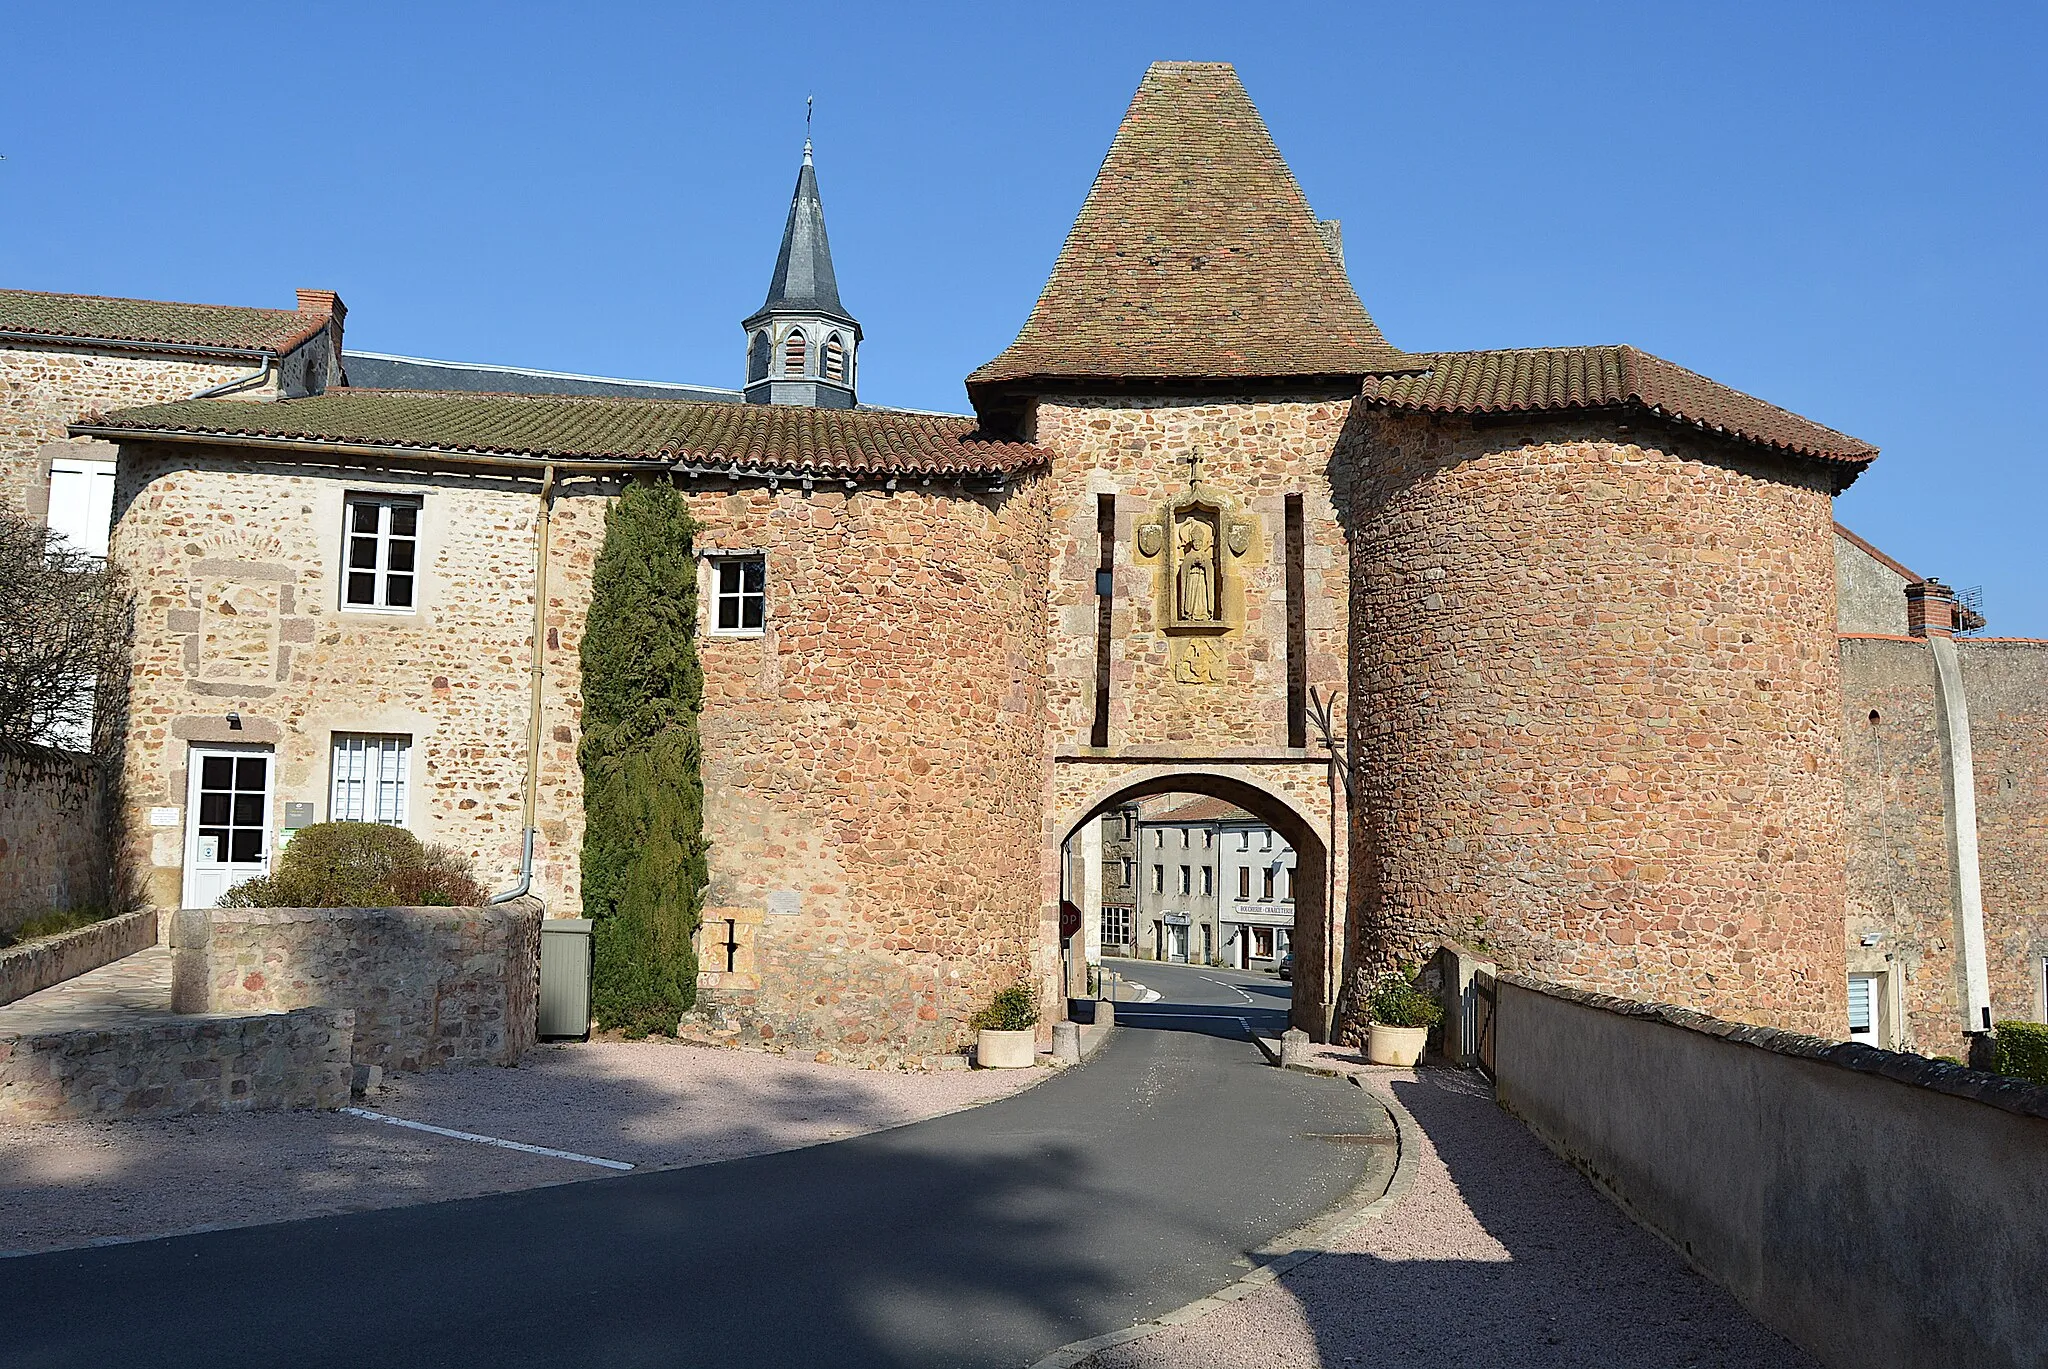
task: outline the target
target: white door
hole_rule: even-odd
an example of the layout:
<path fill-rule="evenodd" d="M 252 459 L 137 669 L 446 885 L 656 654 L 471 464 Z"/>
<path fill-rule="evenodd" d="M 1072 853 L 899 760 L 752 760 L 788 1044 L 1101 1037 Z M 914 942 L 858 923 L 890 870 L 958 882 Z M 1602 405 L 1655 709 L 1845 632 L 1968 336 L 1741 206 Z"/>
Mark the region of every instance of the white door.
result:
<path fill-rule="evenodd" d="M 227 890 L 246 879 L 268 873 L 270 849 L 268 837 L 272 792 L 272 755 L 268 747 L 193 747 L 189 751 L 186 843 L 183 906 L 193 908 L 214 907 Z"/>
<path fill-rule="evenodd" d="M 1189 959 L 1190 930 L 1188 925 L 1180 924 L 1167 927 L 1171 947 L 1169 958 L 1174 963 L 1187 963 Z"/>
<path fill-rule="evenodd" d="M 1848 990 L 1849 1040 L 1877 1046 L 1884 1045 L 1879 1038 L 1881 975 L 1854 974 L 1849 977 Z"/>

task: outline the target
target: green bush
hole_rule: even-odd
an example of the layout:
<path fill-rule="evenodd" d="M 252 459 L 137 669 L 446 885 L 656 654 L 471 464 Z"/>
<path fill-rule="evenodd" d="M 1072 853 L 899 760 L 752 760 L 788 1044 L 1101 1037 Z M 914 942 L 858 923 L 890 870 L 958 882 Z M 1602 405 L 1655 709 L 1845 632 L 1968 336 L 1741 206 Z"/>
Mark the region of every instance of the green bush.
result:
<path fill-rule="evenodd" d="M 1004 989 L 995 994 L 989 1006 L 976 1013 L 969 1021 L 968 1026 L 974 1030 L 1018 1031 L 1033 1028 L 1039 1019 L 1036 996 L 1028 986 L 1019 984 Z"/>
<path fill-rule="evenodd" d="M 675 1033 L 681 1015 L 695 1004 L 697 966 L 693 942 L 707 878 L 698 716 L 702 706 L 702 676 L 695 649 L 696 597 L 695 529 L 683 496 L 667 483 L 630 485 L 608 512 L 605 541 L 593 571 L 593 594 L 581 646 L 583 733 L 579 754 L 584 779 L 586 826 L 581 865 L 585 914 L 593 918 L 593 1012 L 600 1024 L 636 1036 Z"/>
<path fill-rule="evenodd" d="M 1435 999 L 1419 990 L 1406 979 L 1397 975 L 1388 975 L 1381 980 L 1369 1000 L 1372 1020 L 1382 1025 L 1397 1027 L 1434 1027 L 1442 1021 L 1443 1009 Z"/>
<path fill-rule="evenodd" d="M 404 828 L 383 824 L 346 821 L 316 824 L 299 830 L 282 850 L 272 873 L 236 884 L 220 901 L 223 907 L 338 907 L 477 906 L 485 902 L 487 894 L 474 878 L 467 858 L 442 846 L 426 846 Z"/>
<path fill-rule="evenodd" d="M 2048 1025 L 2019 1021 L 1999 1021 L 1995 1028 L 1996 1068 L 1998 1073 L 2042 1085 L 2048 1085 Z"/>
<path fill-rule="evenodd" d="M 53 911 L 29 918 L 11 930 L 0 931 L 0 948 L 58 935 L 102 921 L 114 915 L 113 911 L 103 907 L 89 906 Z"/>

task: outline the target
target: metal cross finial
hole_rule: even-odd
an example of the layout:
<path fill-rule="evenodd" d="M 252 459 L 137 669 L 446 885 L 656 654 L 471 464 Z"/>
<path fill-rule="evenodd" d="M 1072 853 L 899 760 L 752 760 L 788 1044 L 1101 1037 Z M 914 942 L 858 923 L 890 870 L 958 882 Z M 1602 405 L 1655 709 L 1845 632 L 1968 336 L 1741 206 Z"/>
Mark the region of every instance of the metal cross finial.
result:
<path fill-rule="evenodd" d="M 812 146 L 811 133 L 814 95 L 806 95 L 806 135 L 803 150 L 803 159 L 808 164 L 812 159 Z"/>

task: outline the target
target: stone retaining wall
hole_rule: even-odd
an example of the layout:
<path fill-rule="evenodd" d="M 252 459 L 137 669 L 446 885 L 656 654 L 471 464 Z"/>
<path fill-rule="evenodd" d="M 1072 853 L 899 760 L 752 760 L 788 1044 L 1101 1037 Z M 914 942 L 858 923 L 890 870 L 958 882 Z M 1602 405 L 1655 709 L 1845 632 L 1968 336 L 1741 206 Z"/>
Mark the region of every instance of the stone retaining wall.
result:
<path fill-rule="evenodd" d="M 89 756 L 0 738 L 0 930 L 11 930 L 35 915 L 94 902 L 104 895 L 105 850 L 100 837 L 99 769 Z"/>
<path fill-rule="evenodd" d="M 9 1003 L 40 990 L 84 974 L 156 943 L 158 932 L 158 915 L 152 908 L 98 922 L 64 934 L 0 951 L 0 1004 Z"/>
<path fill-rule="evenodd" d="M 1831 1366 L 1877 1369 L 1932 1365 L 2037 1366 L 2048 1362 L 2048 1323 L 2040 1315 L 2040 1293 L 2048 1278 L 2048 1090 L 1911 1055 L 1725 1022 L 1677 1008 L 1608 998 L 1504 976 L 1498 982 L 1494 1053 L 1498 1099 L 1629 1213 L 1736 1295 L 1754 1315 Z"/>
<path fill-rule="evenodd" d="M 279 1012 L 314 1006 L 353 1010 L 355 1062 L 412 1071 L 455 1064 L 513 1064 L 536 1043 L 540 904 L 525 900 L 484 908 L 186 909 L 173 914 L 173 1010 L 182 1013 Z"/>
<path fill-rule="evenodd" d="M 0 1121 L 53 1121 L 83 1118 L 142 1118 L 231 1111 L 342 1107 L 350 1099 L 353 1013 L 345 1009 L 309 1008 L 280 1014 L 148 1021 L 126 1026 L 0 1037 Z"/>

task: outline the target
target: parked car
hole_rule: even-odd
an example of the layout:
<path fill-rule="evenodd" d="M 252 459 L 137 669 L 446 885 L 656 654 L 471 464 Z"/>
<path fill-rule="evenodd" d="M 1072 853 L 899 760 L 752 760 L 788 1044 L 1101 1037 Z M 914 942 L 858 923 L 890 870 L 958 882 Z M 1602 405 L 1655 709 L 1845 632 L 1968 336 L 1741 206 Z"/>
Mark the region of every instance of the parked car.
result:
<path fill-rule="evenodd" d="M 1293 956 L 1291 950 L 1281 957 L 1278 968 L 1278 974 L 1280 979 L 1291 982 L 1293 966 Z"/>

